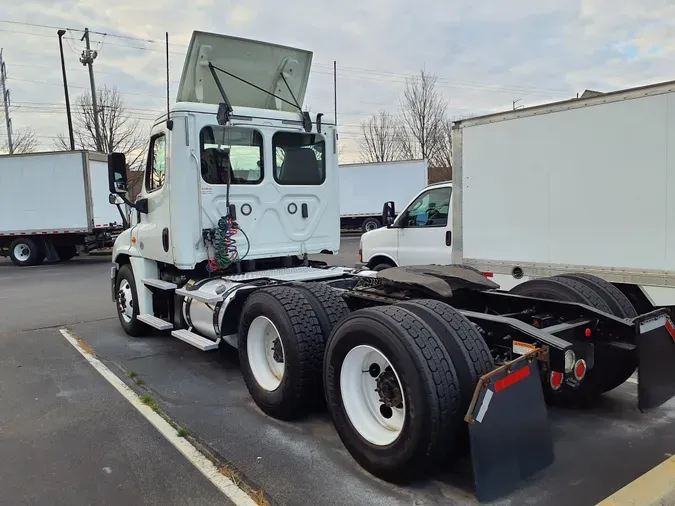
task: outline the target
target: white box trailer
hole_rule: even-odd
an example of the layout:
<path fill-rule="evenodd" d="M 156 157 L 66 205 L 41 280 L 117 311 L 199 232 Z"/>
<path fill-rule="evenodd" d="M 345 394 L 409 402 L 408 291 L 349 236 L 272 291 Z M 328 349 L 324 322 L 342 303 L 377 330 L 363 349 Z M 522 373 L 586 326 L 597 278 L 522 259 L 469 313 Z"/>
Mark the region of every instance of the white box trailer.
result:
<path fill-rule="evenodd" d="M 340 208 L 341 228 L 360 228 L 364 232 L 381 227 L 382 203 L 386 201 L 394 201 L 399 208 L 403 206 L 422 188 L 428 184 L 428 167 L 427 160 L 407 160 L 376 163 L 365 163 L 341 164 L 339 168 Z"/>
<path fill-rule="evenodd" d="M 613 283 L 625 292 L 637 307 L 675 305 L 675 234 L 669 233 L 675 224 L 675 81 L 603 94 L 587 99 L 577 99 L 459 121 L 453 129 L 454 161 L 453 218 L 453 262 L 465 264 L 495 275 L 495 280 L 506 290 L 529 279 L 573 272 L 593 274 Z"/>
<path fill-rule="evenodd" d="M 14 263 L 21 266 L 38 264 L 45 260 L 67 260 L 75 255 L 79 246 L 87 251 L 112 245 L 115 236 L 123 227 L 122 219 L 117 208 L 109 203 L 107 157 L 103 154 L 85 151 L 63 151 L 8 155 L 0 156 L 0 254 L 10 257 Z"/>

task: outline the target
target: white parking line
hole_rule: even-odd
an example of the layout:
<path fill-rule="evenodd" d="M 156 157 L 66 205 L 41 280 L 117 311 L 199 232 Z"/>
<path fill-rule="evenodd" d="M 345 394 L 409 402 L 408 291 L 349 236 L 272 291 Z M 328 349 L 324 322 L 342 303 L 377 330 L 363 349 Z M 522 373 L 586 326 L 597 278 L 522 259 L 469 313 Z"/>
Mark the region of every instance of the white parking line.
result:
<path fill-rule="evenodd" d="M 626 380 L 626 381 L 634 384 L 638 384 L 638 379 L 636 378 L 631 377 Z"/>
<path fill-rule="evenodd" d="M 100 361 L 81 347 L 76 337 L 68 329 L 60 329 L 61 333 L 72 346 L 133 406 L 184 456 L 214 485 L 233 503 L 237 506 L 255 506 L 256 502 L 242 490 L 230 479 L 223 475 L 213 463 L 196 449 L 188 440 L 178 435 L 176 430 L 163 418 L 142 402 L 136 393 L 111 371 Z"/>

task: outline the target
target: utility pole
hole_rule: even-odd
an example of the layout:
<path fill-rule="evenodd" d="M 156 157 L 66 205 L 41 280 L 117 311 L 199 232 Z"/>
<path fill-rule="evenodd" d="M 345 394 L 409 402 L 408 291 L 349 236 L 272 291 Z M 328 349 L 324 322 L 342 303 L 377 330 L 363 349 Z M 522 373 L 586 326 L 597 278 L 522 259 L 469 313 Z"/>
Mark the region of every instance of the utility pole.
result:
<path fill-rule="evenodd" d="M 80 60 L 82 64 L 88 66 L 91 90 L 92 98 L 92 105 L 96 137 L 96 146 L 98 151 L 103 151 L 101 144 L 101 135 L 99 123 L 98 105 L 96 96 L 96 92 L 93 68 L 93 63 L 97 55 L 97 51 L 92 51 L 90 48 L 90 40 L 88 28 L 85 28 L 84 36 L 80 39 L 86 41 L 86 50 L 82 52 Z"/>
<path fill-rule="evenodd" d="M 62 38 L 65 34 L 66 30 L 61 29 L 57 31 L 59 39 L 60 57 L 61 57 L 62 73 L 64 88 L 65 96 L 65 100 L 69 135 L 70 147 L 73 152 L 75 148 L 73 131 L 72 122 L 68 88 L 64 55 L 63 49 Z"/>
<path fill-rule="evenodd" d="M 10 99 L 9 94 L 9 90 L 6 89 L 6 67 L 2 57 L 2 49 L 0 49 L 0 80 L 4 105 L 5 116 L 8 141 L 9 153 L 13 155 L 12 131 L 11 120 L 9 114 L 9 105 Z"/>

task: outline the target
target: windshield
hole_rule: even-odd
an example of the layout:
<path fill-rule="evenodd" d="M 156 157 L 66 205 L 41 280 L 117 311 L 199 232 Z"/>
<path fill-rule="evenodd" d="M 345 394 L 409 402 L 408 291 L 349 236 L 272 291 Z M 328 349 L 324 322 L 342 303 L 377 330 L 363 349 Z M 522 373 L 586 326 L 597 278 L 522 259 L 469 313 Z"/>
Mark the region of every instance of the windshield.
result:
<path fill-rule="evenodd" d="M 261 182 L 263 178 L 263 138 L 260 132 L 254 129 L 242 127 L 206 126 L 200 133 L 201 161 L 201 171 L 203 180 L 212 185 L 227 184 L 228 170 L 231 184 L 256 184 Z"/>
<path fill-rule="evenodd" d="M 298 132 L 276 132 L 273 137 L 274 167 L 274 177 L 278 184 L 285 185 L 321 185 L 325 180 L 325 142 L 322 136 L 315 134 L 310 134 Z"/>

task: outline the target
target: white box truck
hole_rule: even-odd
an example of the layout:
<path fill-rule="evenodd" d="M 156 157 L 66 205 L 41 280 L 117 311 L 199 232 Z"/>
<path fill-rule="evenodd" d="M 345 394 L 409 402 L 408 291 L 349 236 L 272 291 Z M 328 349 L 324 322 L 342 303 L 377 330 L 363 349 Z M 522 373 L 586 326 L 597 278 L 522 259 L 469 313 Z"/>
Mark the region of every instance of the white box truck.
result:
<path fill-rule="evenodd" d="M 638 404 L 641 409 L 656 408 L 675 395 L 675 331 L 667 308 L 622 318 L 621 294 L 610 293 L 594 281 L 582 286 L 586 295 L 599 304 L 573 304 L 563 297 L 516 296 L 496 290 L 497 284 L 463 266 L 421 266 L 380 271 L 329 266 L 309 256 L 337 251 L 341 240 L 336 124 L 301 109 L 311 66 L 311 51 L 203 32 L 193 32 L 175 103 L 152 127 L 143 187 L 134 202 L 128 201 L 125 155 L 109 154 L 109 189 L 134 209 L 131 226 L 118 235 L 113 250 L 110 286 L 122 329 L 133 338 L 157 329 L 205 352 L 229 346 L 237 349 L 244 382 L 257 406 L 270 417 L 287 420 L 302 416 L 317 406 L 326 406 L 336 431 L 351 455 L 368 471 L 386 480 L 402 482 L 443 465 L 469 442 L 477 495 L 480 501 L 494 500 L 554 461 L 554 447 L 544 403 L 590 400 L 617 386 L 639 368 Z M 574 280 L 550 285 L 580 285 Z M 387 206 L 386 223 L 394 216 Z M 436 214 L 449 213 L 439 204 Z"/>
<path fill-rule="evenodd" d="M 425 263 L 447 264 L 460 263 L 488 274 L 501 288 L 522 293 L 528 280 L 574 272 L 599 277 L 624 293 L 640 312 L 663 306 L 675 306 L 675 237 L 669 230 L 675 219 L 675 82 L 668 82 L 454 122 L 453 136 L 454 154 L 454 184 L 430 186 L 418 194 L 403 211 L 404 215 L 394 226 L 366 234 L 362 240 L 362 261 L 371 267 Z M 429 203 L 441 208 L 442 214 L 423 222 L 411 215 L 425 216 Z"/>
<path fill-rule="evenodd" d="M 427 160 L 422 159 L 373 163 L 340 164 L 339 169 L 340 201 L 340 222 L 343 229 L 360 229 L 364 232 L 376 229 L 381 227 L 382 203 L 386 201 L 394 201 L 399 208 L 406 204 L 419 190 L 428 184 L 428 167 Z"/>
<path fill-rule="evenodd" d="M 123 221 L 117 209 L 110 204 L 108 186 L 107 157 L 101 154 L 85 151 L 63 151 L 8 155 L 0 156 L 0 255 L 9 256 L 13 263 L 19 266 L 37 265 L 46 260 L 68 260 L 77 254 L 78 249 L 88 251 L 112 246 L 115 237 L 123 228 Z"/>

